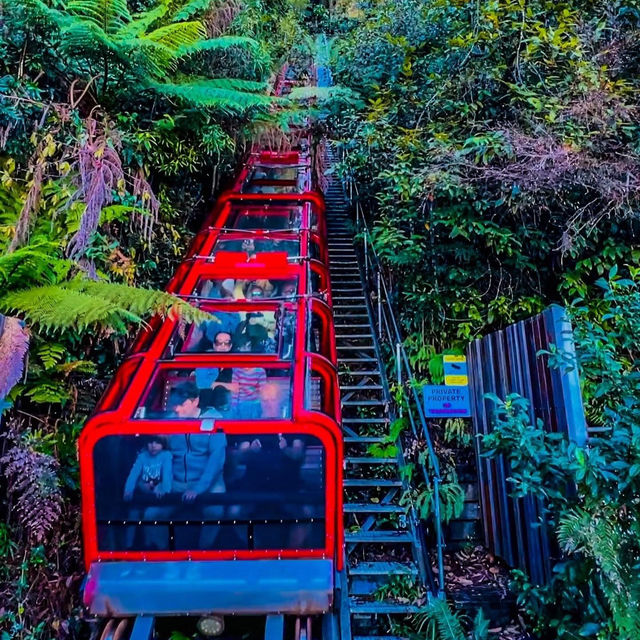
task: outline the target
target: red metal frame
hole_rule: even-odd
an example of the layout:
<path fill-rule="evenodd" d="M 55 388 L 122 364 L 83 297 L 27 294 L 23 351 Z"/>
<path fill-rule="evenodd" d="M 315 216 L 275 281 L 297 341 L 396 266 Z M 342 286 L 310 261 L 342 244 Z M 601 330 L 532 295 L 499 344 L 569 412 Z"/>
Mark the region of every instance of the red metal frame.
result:
<path fill-rule="evenodd" d="M 255 165 L 302 166 L 306 185 L 313 185 L 313 174 L 308 150 L 283 152 L 257 151 L 250 156 L 231 189 L 220 196 L 193 242 L 186 257 L 167 286 L 169 292 L 189 299 L 203 310 L 211 312 L 288 309 L 297 311 L 293 359 L 284 361 L 276 354 L 176 353 L 169 359 L 161 360 L 180 321 L 172 312 L 166 318 L 154 317 L 136 340 L 131 354 L 125 359 L 80 436 L 79 445 L 85 561 L 87 568 L 95 561 L 138 560 L 201 560 L 283 558 L 332 558 L 339 570 L 343 565 L 342 482 L 343 445 L 340 424 L 340 405 L 330 284 L 327 262 L 325 208 L 323 196 L 315 190 L 292 194 L 243 194 L 239 192 Z M 93 448 L 98 440 L 107 435 L 201 432 L 200 420 L 153 420 L 132 418 L 157 372 L 163 369 L 193 369 L 199 367 L 245 366 L 249 365 L 291 370 L 291 418 L 286 420 L 217 420 L 215 425 L 231 436 L 252 433 L 305 433 L 319 438 L 325 448 L 326 536 L 324 548 L 311 550 L 139 551 L 98 551 L 97 540 Z M 256 280 L 296 280 L 299 294 L 294 299 L 214 300 L 193 297 L 197 284 L 202 278 Z M 300 206 L 302 215 L 300 229 L 282 230 L 240 230 L 227 227 L 231 217 L 240 207 L 263 216 L 280 215 L 290 206 Z M 290 256 L 283 252 L 262 252 L 250 257 L 247 253 L 219 251 L 211 257 L 218 239 L 234 239 L 249 237 L 300 241 L 300 256 Z M 314 411 L 304 404 L 311 376 L 320 376 L 327 390 L 323 411 Z M 322 355 L 309 352 L 311 319 L 316 313 L 322 320 Z M 320 280 L 322 292 L 311 292 L 312 273 Z M 319 249 L 319 260 L 313 259 L 310 249 L 311 242 Z"/>

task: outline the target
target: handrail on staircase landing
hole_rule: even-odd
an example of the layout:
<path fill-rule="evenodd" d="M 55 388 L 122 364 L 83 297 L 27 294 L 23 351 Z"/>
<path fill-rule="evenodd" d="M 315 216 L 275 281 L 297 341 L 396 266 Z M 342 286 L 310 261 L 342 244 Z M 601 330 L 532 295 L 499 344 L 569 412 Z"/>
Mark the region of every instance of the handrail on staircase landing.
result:
<path fill-rule="evenodd" d="M 372 241 L 369 229 L 360 201 L 357 186 L 353 178 L 349 177 L 346 182 L 348 200 L 356 215 L 357 239 L 361 240 L 361 245 L 364 261 L 365 281 L 369 287 L 370 277 L 375 283 L 377 322 L 375 328 L 381 342 L 384 338 L 384 331 L 395 346 L 396 382 L 402 398 L 398 404 L 398 412 L 401 417 L 406 414 L 414 435 L 417 439 L 420 434 L 426 443 L 429 463 L 429 468 L 423 463 L 419 462 L 426 486 L 433 486 L 433 515 L 436 543 L 438 597 L 444 596 L 444 567 L 443 554 L 444 544 L 440 503 L 439 497 L 441 482 L 439 462 L 434 448 L 420 396 L 391 301 L 389 290 L 379 258 Z"/>

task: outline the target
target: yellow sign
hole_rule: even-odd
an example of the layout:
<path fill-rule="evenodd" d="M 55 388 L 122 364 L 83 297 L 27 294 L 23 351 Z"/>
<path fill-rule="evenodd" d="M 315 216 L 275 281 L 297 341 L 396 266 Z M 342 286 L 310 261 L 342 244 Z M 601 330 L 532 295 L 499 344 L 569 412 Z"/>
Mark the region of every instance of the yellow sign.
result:
<path fill-rule="evenodd" d="M 457 355 L 444 355 L 443 359 L 444 377 L 445 385 L 452 386 L 467 386 L 468 384 L 467 365 L 465 356 Z"/>

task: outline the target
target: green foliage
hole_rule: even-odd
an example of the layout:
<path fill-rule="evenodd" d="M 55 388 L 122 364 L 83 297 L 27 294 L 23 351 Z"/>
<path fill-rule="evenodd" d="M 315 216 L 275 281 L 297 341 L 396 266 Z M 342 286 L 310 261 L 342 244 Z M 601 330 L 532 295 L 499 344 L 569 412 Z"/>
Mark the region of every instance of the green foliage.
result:
<path fill-rule="evenodd" d="M 640 531 L 635 511 L 640 484 L 640 396 L 638 383 L 640 359 L 636 338 L 640 323 L 640 292 L 636 281 L 638 273 L 632 269 L 631 278 L 622 277 L 614 267 L 605 278 L 595 283 L 602 293 L 599 300 L 593 295 L 593 303 L 577 299 L 570 311 L 574 323 L 578 362 L 571 362 L 561 353 L 552 350 L 550 360 L 555 367 L 580 366 L 587 412 L 595 405 L 603 421 L 605 437 L 590 437 L 588 447 L 580 447 L 557 434 L 545 432 L 540 421 L 534 425 L 530 424 L 527 400 L 511 395 L 504 402 L 498 401 L 494 431 L 483 439 L 489 456 L 500 452 L 507 456 L 511 469 L 511 481 L 515 495 L 533 494 L 545 499 L 558 541 L 567 557 L 555 566 L 552 582 L 543 588 L 530 584 L 522 573 L 517 576 L 521 599 L 541 637 L 572 638 L 578 636 L 605 639 L 631 639 L 640 635 L 640 586 L 637 579 Z"/>
<path fill-rule="evenodd" d="M 345 19 L 331 52 L 336 82 L 359 93 L 368 102 L 364 108 L 343 108 L 331 120 L 343 142 L 342 175 L 357 185 L 361 204 L 371 211 L 374 242 L 393 280 L 407 335 L 418 350 L 425 345 L 437 352 L 538 312 L 561 294 L 569 300 L 617 261 L 639 262 L 632 244 L 637 231 L 638 189 L 627 173 L 635 175 L 640 163 L 637 147 L 638 127 L 635 118 L 639 82 L 631 64 L 639 24 L 637 10 L 623 1 L 610 8 L 606 3 L 575 0 L 559 5 L 538 0 L 525 6 L 507 0 L 452 4 L 433 0 L 403 0 L 362 5 L 362 14 Z M 613 53 L 611 41 L 624 43 Z M 597 62 L 606 56 L 612 65 Z"/>
<path fill-rule="evenodd" d="M 293 41 L 304 51 L 305 38 L 289 0 L 243 2 L 203 0 L 18 0 L 3 5 L 0 55 L 0 309 L 12 309 L 27 322 L 31 341 L 25 376 L 10 392 L 11 407 L 1 419 L 25 437 L 14 453 L 15 475 L 2 481 L 21 491 L 0 501 L 0 549 L 3 598 L 0 625 L 2 637 L 30 640 L 88 636 L 79 615 L 80 575 L 77 437 L 131 340 L 130 331 L 155 313 L 174 314 L 196 321 L 209 316 L 161 290 L 184 253 L 219 185 L 235 169 L 251 134 L 268 125 L 270 132 L 305 119 L 305 109 L 267 96 L 269 81 Z M 42 518 L 54 506 L 62 511 L 47 516 L 57 529 L 31 552 L 28 537 L 43 533 L 26 525 L 32 510 Z M 83 188 L 92 183 L 101 200 L 90 207 Z M 46 488 L 56 486 L 56 499 L 33 504 Z M 75 235 L 83 230 L 82 251 L 73 251 Z M 28 460 L 31 481 L 18 468 Z M 21 512 L 16 506 L 18 497 L 26 506 Z"/>
<path fill-rule="evenodd" d="M 66 282 L 10 292 L 0 298 L 0 309 L 18 312 L 32 324 L 38 325 L 40 329 L 46 332 L 56 332 L 72 329 L 81 331 L 91 328 L 109 328 L 123 333 L 131 323 L 141 323 L 143 315 L 158 313 L 165 316 L 172 308 L 187 320 L 201 320 L 209 316 L 174 296 L 163 292 L 132 287 L 126 285 L 76 278 Z"/>

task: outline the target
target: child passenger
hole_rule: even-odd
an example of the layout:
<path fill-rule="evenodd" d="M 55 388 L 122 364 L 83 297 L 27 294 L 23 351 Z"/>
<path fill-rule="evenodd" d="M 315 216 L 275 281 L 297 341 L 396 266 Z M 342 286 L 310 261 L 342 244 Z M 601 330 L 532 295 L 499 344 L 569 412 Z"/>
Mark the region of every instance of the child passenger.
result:
<path fill-rule="evenodd" d="M 172 473 L 172 453 L 166 450 L 166 442 L 163 436 L 152 436 L 147 443 L 146 448 L 140 451 L 132 467 L 125 483 L 124 492 L 124 501 L 131 501 L 135 491 L 148 495 L 154 494 L 158 499 L 171 491 Z"/>

